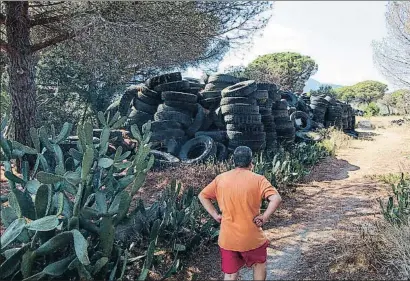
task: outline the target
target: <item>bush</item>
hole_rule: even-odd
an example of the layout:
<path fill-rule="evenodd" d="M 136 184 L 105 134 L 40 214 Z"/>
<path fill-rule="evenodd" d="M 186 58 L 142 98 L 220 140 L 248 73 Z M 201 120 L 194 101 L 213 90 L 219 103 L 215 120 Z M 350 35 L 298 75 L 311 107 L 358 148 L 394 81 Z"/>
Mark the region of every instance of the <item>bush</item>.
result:
<path fill-rule="evenodd" d="M 103 126 L 100 139 L 93 138 L 93 126 L 88 122 L 77 128 L 78 141 L 74 148 L 65 142 L 71 131 L 72 125 L 66 122 L 57 136 L 53 130 L 50 134 L 45 127 L 30 130 L 34 148 L 0 137 L 1 157 L 10 191 L 1 212 L 2 222 L 7 228 L 1 238 L 2 263 L 0 269 L 2 279 L 15 278 L 35 280 L 56 277 L 66 280 L 123 279 L 129 259 L 139 260 L 143 263 L 138 271 L 138 280 L 145 280 L 154 260 L 154 253 L 157 245 L 166 245 L 174 253 L 175 259 L 164 275 L 167 276 L 175 272 L 179 265 L 178 253 L 194 249 L 206 238 L 215 233 L 212 222 L 207 222 L 200 211 L 192 190 L 186 189 L 180 198 L 180 186 L 173 184 L 157 203 L 146 209 L 141 201 L 135 209 L 131 210 L 132 198 L 143 184 L 147 173 L 155 162 L 153 156 L 149 156 L 150 146 L 150 126 L 146 127 L 142 135 L 136 126 L 131 127 L 132 135 L 139 148 L 132 151 L 123 151 L 121 146 L 113 149 L 110 137 L 111 131 L 123 125 L 125 119 L 116 114 L 111 120 L 100 112 L 97 117 Z M 12 173 L 10 164 L 17 159 L 22 161 L 21 177 Z M 138 249 L 129 246 L 131 240 L 123 239 L 131 235 L 140 241 Z M 30 171 L 28 160 L 34 157 L 35 163 Z M 141 258 L 130 257 L 135 252 L 143 254 Z"/>
<path fill-rule="evenodd" d="M 384 217 L 389 223 L 400 226 L 401 225 L 408 225 L 410 221 L 410 181 L 405 179 L 404 174 L 402 174 L 401 181 L 397 184 L 393 184 L 392 187 L 393 195 L 389 197 L 386 203 L 379 199 L 379 201 L 382 211 Z"/>
<path fill-rule="evenodd" d="M 378 106 L 375 102 L 370 102 L 367 107 L 366 107 L 364 111 L 365 111 L 365 117 L 367 117 L 378 116 L 380 112 L 380 108 Z"/>

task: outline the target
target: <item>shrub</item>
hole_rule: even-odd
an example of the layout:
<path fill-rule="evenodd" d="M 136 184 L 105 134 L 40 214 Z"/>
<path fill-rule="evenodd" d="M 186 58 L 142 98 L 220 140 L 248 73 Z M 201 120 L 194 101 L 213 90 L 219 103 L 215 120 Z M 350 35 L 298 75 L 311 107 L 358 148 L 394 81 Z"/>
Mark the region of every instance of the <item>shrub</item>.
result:
<path fill-rule="evenodd" d="M 366 107 L 364 111 L 365 111 L 365 117 L 367 117 L 378 116 L 380 112 L 380 109 L 378 105 L 374 102 L 370 102 L 367 107 Z"/>

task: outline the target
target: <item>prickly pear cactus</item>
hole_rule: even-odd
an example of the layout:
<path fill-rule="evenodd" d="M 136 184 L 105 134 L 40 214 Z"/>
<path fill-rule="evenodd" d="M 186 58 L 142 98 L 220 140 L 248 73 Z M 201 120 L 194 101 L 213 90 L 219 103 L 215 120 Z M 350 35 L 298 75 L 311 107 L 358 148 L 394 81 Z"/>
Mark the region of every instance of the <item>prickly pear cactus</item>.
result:
<path fill-rule="evenodd" d="M 72 130 L 72 124 L 65 123 L 58 135 L 52 127 L 50 132 L 46 127 L 30 129 L 33 148 L 7 139 L 2 134 L 0 140 L 0 159 L 5 169 L 5 173 L 10 191 L 7 198 L 2 198 L 2 220 L 7 228 L 1 238 L 1 253 L 6 259 L 0 266 L 0 278 L 5 279 L 18 276 L 32 280 L 40 280 L 48 276 L 61 278 L 102 279 L 108 278 L 112 279 L 124 274 L 118 271 L 119 262 L 126 263 L 126 253 L 115 245 L 115 227 L 127 220 L 131 199 L 143 184 L 147 173 L 153 165 L 154 159 L 149 155 L 150 147 L 150 139 L 149 124 L 141 133 L 136 126 L 131 128 L 133 138 L 138 145 L 134 152 L 125 151 L 120 146 L 110 151 L 110 135 L 112 131 L 121 127 L 127 119 L 117 113 L 111 118 L 99 112 L 98 119 L 102 126 L 100 137 L 96 139 L 93 135 L 93 127 L 90 122 L 77 126 L 77 143 L 65 153 L 61 146 L 67 141 Z M 13 174 L 11 167 L 14 160 L 25 159 L 25 155 L 33 155 L 36 159 L 33 169 L 29 170 L 28 162 L 22 161 L 22 176 Z M 145 269 L 150 266 L 155 245 L 149 247 Z M 155 223 L 156 237 L 153 233 L 152 241 L 156 240 L 160 223 Z M 38 264 L 45 264 L 44 268 L 38 268 Z"/>

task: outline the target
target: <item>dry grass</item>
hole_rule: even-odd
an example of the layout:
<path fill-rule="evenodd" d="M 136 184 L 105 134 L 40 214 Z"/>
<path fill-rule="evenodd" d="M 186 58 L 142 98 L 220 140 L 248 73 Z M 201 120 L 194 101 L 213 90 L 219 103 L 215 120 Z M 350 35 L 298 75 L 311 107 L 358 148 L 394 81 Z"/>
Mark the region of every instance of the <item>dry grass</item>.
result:
<path fill-rule="evenodd" d="M 402 178 L 406 180 L 410 180 L 410 173 L 406 172 L 403 172 L 403 174 L 392 173 L 377 175 L 371 175 L 366 177 L 372 180 L 377 180 L 384 183 L 391 185 L 395 185 L 399 183 Z"/>
<path fill-rule="evenodd" d="M 399 278 L 408 279 L 410 278 L 410 225 L 399 227 L 383 222 L 363 228 L 363 235 L 362 235 L 368 260 L 370 260 L 375 267 L 387 274 L 399 275 Z"/>
<path fill-rule="evenodd" d="M 324 132 L 326 139 L 322 140 L 322 145 L 327 149 L 331 156 L 335 156 L 340 149 L 342 149 L 349 148 L 351 144 L 352 138 L 343 132 L 339 130 L 331 129 L 329 129 Z"/>

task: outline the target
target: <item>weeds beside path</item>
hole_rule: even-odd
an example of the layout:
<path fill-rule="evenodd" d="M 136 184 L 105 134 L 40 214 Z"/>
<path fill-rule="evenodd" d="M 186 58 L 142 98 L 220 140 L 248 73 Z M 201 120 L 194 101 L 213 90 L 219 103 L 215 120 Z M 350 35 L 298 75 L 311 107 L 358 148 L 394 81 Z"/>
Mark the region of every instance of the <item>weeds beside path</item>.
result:
<path fill-rule="evenodd" d="M 386 198 L 389 191 L 388 187 L 373 179 L 369 175 L 392 173 L 399 173 L 404 167 L 410 167 L 410 145 L 410 132 L 409 128 L 392 127 L 387 129 L 381 128 L 373 132 L 371 140 L 354 140 L 349 147 L 338 152 L 336 158 L 328 158 L 313 169 L 311 173 L 298 188 L 295 194 L 285 202 L 270 224 L 265 227 L 266 233 L 271 241 L 271 245 L 268 251 L 268 280 L 285 279 L 342 279 L 349 278 L 366 279 L 383 278 L 368 262 L 359 247 L 360 229 L 362 225 L 379 217 L 380 212 L 377 198 Z M 218 248 L 214 246 L 206 253 L 202 253 L 193 263 L 191 270 L 198 273 L 198 280 L 221 279 Z M 251 280 L 251 270 L 244 269 L 241 275 L 243 280 Z M 383 276 L 388 279 L 394 276 Z"/>

